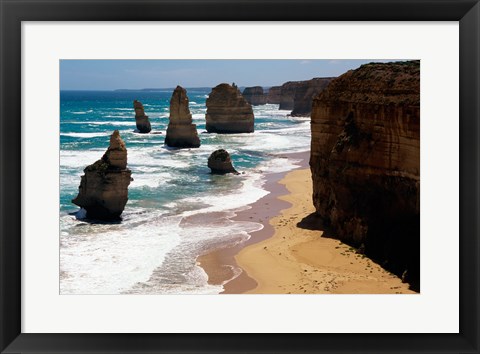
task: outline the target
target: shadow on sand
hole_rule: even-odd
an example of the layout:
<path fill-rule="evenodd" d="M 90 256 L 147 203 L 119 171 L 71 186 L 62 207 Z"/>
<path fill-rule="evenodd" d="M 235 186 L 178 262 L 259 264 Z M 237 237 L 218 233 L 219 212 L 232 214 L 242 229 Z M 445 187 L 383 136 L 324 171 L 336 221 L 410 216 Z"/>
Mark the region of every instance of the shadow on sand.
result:
<path fill-rule="evenodd" d="M 330 227 L 326 226 L 322 219 L 319 215 L 315 213 L 311 213 L 305 217 L 299 222 L 297 223 L 297 227 L 308 230 L 312 230 L 323 231 L 322 235 L 321 237 L 337 239 L 332 232 Z"/>

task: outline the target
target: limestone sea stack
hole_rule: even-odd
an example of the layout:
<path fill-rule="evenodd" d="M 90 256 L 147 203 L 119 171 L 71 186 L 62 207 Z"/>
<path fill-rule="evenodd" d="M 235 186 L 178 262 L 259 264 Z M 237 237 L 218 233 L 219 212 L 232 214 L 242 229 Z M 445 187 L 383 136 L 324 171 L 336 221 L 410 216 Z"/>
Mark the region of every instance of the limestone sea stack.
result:
<path fill-rule="evenodd" d="M 321 92 L 325 89 L 333 78 L 329 77 L 330 78 L 315 78 L 310 80 L 304 81 L 299 82 L 295 89 L 294 97 L 293 102 L 293 108 L 291 114 L 293 116 L 310 116 L 312 108 L 312 104 L 313 98 L 317 96 Z"/>
<path fill-rule="evenodd" d="M 238 173 L 233 166 L 231 160 L 229 153 L 225 149 L 220 149 L 213 152 L 210 156 L 208 160 L 208 166 L 211 170 L 211 174 L 224 174 L 231 173 L 238 174 Z"/>
<path fill-rule="evenodd" d="M 189 101 L 186 90 L 182 86 L 177 86 L 173 92 L 170 102 L 170 115 L 166 135 L 165 144 L 170 147 L 185 148 L 198 148 L 200 145 L 200 141 L 195 124 L 192 124 L 192 116 L 189 109 Z"/>
<path fill-rule="evenodd" d="M 255 86 L 253 87 L 246 87 L 242 93 L 244 97 L 247 101 L 249 103 L 252 105 L 262 105 L 266 104 L 266 96 L 265 96 L 263 88 L 260 86 Z"/>
<path fill-rule="evenodd" d="M 149 133 L 151 130 L 151 125 L 148 116 L 145 115 L 144 110 L 143 104 L 140 101 L 134 100 L 133 105 L 134 105 L 135 113 L 135 118 L 137 130 L 141 133 Z"/>
<path fill-rule="evenodd" d="M 254 115 L 251 105 L 245 99 L 237 87 L 224 83 L 213 88 L 206 101 L 207 110 L 206 115 L 206 130 L 210 133 L 220 133 L 224 134 L 235 133 L 250 133 L 254 131 Z"/>
<path fill-rule="evenodd" d="M 84 174 L 81 178 L 78 195 L 72 202 L 87 211 L 87 218 L 107 221 L 120 219 L 120 217 L 128 200 L 128 187 L 131 181 L 131 172 L 127 167 L 127 149 L 117 130 L 115 130 L 110 138 L 110 145 L 102 158 L 84 169 Z"/>
<path fill-rule="evenodd" d="M 272 104 L 279 104 L 281 100 L 281 86 L 274 86 L 269 88 L 267 94 L 266 93 L 267 98 L 266 99 L 267 103 Z"/>
<path fill-rule="evenodd" d="M 331 81 L 327 88 L 314 99 L 311 120 L 312 141 L 310 163 L 313 181 L 313 200 L 317 213 L 332 229 L 333 234 L 343 241 L 359 247 L 370 257 L 409 283 L 413 289 L 419 291 L 420 285 L 419 253 L 420 243 L 420 61 L 415 61 L 386 63 L 371 63 L 350 71 Z"/>
<path fill-rule="evenodd" d="M 292 110 L 294 106 L 294 100 L 296 88 L 300 85 L 300 82 L 296 81 L 294 82 L 287 82 L 282 85 L 281 88 L 279 107 L 280 110 Z"/>

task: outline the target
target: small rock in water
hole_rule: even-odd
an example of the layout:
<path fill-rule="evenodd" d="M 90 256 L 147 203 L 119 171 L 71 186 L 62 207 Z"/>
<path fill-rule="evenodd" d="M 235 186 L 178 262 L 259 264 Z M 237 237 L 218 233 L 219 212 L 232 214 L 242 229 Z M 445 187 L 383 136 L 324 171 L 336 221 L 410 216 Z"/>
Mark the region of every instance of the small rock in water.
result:
<path fill-rule="evenodd" d="M 230 173 L 239 174 L 235 169 L 232 164 L 230 156 L 227 151 L 223 149 L 220 149 L 213 152 L 210 156 L 208 160 L 208 166 L 211 170 L 211 174 L 225 174 Z"/>

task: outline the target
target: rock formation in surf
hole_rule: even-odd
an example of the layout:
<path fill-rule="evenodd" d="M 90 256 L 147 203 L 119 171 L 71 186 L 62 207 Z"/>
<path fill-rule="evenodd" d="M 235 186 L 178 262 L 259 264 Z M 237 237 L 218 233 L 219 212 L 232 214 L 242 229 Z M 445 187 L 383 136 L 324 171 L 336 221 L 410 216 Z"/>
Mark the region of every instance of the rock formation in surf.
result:
<path fill-rule="evenodd" d="M 206 115 L 206 130 L 210 132 L 227 134 L 232 133 L 250 133 L 254 131 L 254 115 L 251 105 L 245 99 L 237 87 L 224 83 L 213 88 L 206 101 L 207 110 Z"/>
<path fill-rule="evenodd" d="M 170 115 L 169 122 L 166 134 L 165 144 L 170 147 L 185 148 L 198 148 L 200 145 L 200 141 L 195 124 L 192 124 L 192 116 L 189 109 L 189 101 L 186 90 L 182 86 L 177 86 L 173 92 L 170 102 Z"/>
<path fill-rule="evenodd" d="M 110 145 L 102 158 L 84 169 L 84 174 L 81 178 L 78 195 L 72 202 L 87 211 L 87 218 L 107 221 L 120 219 L 120 217 L 128 200 L 128 187 L 131 181 L 131 172 L 127 167 L 127 149 L 117 130 L 115 130 L 110 138 Z"/>
<path fill-rule="evenodd" d="M 255 86 L 253 87 L 246 87 L 243 92 L 243 96 L 247 101 L 249 103 L 252 105 L 262 105 L 266 104 L 266 97 L 264 93 L 263 88 L 260 86 Z"/>
<path fill-rule="evenodd" d="M 310 163 L 313 181 L 313 199 L 317 214 L 331 227 L 334 235 L 343 241 L 363 248 L 367 255 L 411 284 L 412 289 L 419 290 L 420 284 L 419 258 L 420 214 L 420 61 L 366 64 L 331 81 L 327 88 L 314 99 L 311 120 L 312 141 Z"/>
<path fill-rule="evenodd" d="M 321 92 L 325 89 L 333 78 L 315 78 L 313 79 L 299 82 L 295 89 L 294 97 L 293 102 L 293 108 L 291 114 L 293 116 L 310 116 L 312 108 L 312 104 L 313 98 L 317 96 Z"/>
<path fill-rule="evenodd" d="M 279 104 L 281 100 L 281 86 L 274 86 L 269 88 L 267 93 L 266 95 L 267 97 L 266 102 L 270 104 Z"/>
<path fill-rule="evenodd" d="M 238 174 L 238 173 L 233 166 L 229 153 L 225 149 L 220 149 L 213 152 L 210 156 L 208 160 L 208 166 L 211 170 L 211 174 L 224 174 L 231 173 Z"/>
<path fill-rule="evenodd" d="M 294 106 L 294 103 L 295 91 L 300 82 L 297 81 L 295 82 L 288 82 L 284 83 L 281 87 L 280 100 L 279 105 L 279 109 L 284 110 L 292 110 Z"/>
<path fill-rule="evenodd" d="M 292 110 L 292 116 L 310 116 L 313 97 L 317 96 L 322 90 L 326 88 L 328 84 L 333 78 L 328 78 L 315 78 L 310 80 L 300 81 L 291 81 L 283 84 L 280 89 L 280 96 L 279 109 L 286 110 Z"/>
<path fill-rule="evenodd" d="M 148 116 L 145 115 L 144 110 L 143 104 L 140 101 L 134 100 L 133 104 L 135 112 L 135 118 L 137 130 L 141 133 L 149 133 L 151 130 L 151 125 Z"/>

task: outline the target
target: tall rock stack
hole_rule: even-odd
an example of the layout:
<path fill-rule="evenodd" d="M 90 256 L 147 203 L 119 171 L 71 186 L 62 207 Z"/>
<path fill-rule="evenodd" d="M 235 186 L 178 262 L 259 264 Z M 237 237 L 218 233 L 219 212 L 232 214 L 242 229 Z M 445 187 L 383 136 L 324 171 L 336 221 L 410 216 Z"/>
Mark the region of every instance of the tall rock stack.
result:
<path fill-rule="evenodd" d="M 192 116 L 189 109 L 189 101 L 186 90 L 182 86 L 177 86 L 173 92 L 170 102 L 170 113 L 169 124 L 167 129 L 165 143 L 167 146 L 181 148 L 198 148 L 200 145 L 200 141 L 195 124 L 192 124 Z"/>
<path fill-rule="evenodd" d="M 284 110 L 292 110 L 294 106 L 294 102 L 295 94 L 297 88 L 300 84 L 299 80 L 294 82 L 290 81 L 285 83 L 281 86 L 280 100 L 279 105 L 279 109 Z"/>
<path fill-rule="evenodd" d="M 137 130 L 141 133 L 149 133 L 151 130 L 151 125 L 148 116 L 145 115 L 144 110 L 143 104 L 140 101 L 134 100 L 133 104 L 135 112 L 135 117 Z"/>
<path fill-rule="evenodd" d="M 266 96 L 264 95 L 264 91 L 262 87 L 260 86 L 255 86 L 253 87 L 248 87 L 244 89 L 243 94 L 244 98 L 252 105 L 262 105 L 266 104 Z"/>
<path fill-rule="evenodd" d="M 120 217 L 128 200 L 128 187 L 131 181 L 131 172 L 127 167 L 127 149 L 117 130 L 115 130 L 110 138 L 110 145 L 102 158 L 84 169 L 84 174 L 81 178 L 78 196 L 71 201 L 77 205 L 86 210 L 88 218 L 108 221 L 121 219 Z"/>
<path fill-rule="evenodd" d="M 297 87 L 296 87 L 294 96 L 293 107 L 291 114 L 293 116 L 310 116 L 312 108 L 312 104 L 313 98 L 317 96 L 321 92 L 325 89 L 333 78 L 316 78 L 309 80 L 305 81 L 301 81 Z"/>
<path fill-rule="evenodd" d="M 245 99 L 236 86 L 233 86 L 223 83 L 213 88 L 206 102 L 207 109 L 206 116 L 206 130 L 211 133 L 213 132 L 226 134 L 231 133 L 250 133 L 254 131 L 254 115 L 251 105 Z"/>
<path fill-rule="evenodd" d="M 329 86 L 314 100 L 311 121 L 312 138 L 310 163 L 313 181 L 313 199 L 317 214 L 323 218 L 326 223 L 331 225 L 335 235 L 345 241 L 365 249 L 365 253 L 409 283 L 413 289 L 419 290 L 420 192 L 420 61 L 390 63 L 371 63 L 346 73 L 330 82 Z"/>
<path fill-rule="evenodd" d="M 268 89 L 267 97 L 266 101 L 270 104 L 279 104 L 281 100 L 281 86 L 273 86 Z"/>

